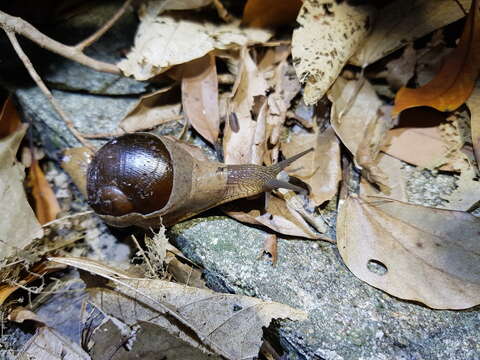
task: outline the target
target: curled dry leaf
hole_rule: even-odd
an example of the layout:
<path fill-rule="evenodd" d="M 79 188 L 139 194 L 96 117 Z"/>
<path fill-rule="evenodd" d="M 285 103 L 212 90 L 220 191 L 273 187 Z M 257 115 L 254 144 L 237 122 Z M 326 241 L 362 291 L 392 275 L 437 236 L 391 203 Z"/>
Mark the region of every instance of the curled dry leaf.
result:
<path fill-rule="evenodd" d="M 337 227 L 337 239 L 339 252 L 349 269 L 362 280 L 399 298 L 421 302 L 432 308 L 443 309 L 464 309 L 480 304 L 480 245 L 478 238 L 480 231 L 480 220 L 469 213 L 432 208 L 379 198 L 367 200 L 351 196 L 340 205 Z"/>
<path fill-rule="evenodd" d="M 402 170 L 402 162 L 395 158 L 384 153 L 380 153 L 374 163 L 385 176 L 384 182 L 388 190 L 376 188 L 364 178 L 362 177 L 360 184 L 360 195 L 363 197 L 372 196 L 385 197 L 400 201 L 408 201 L 407 190 L 407 179 L 404 172 Z"/>
<path fill-rule="evenodd" d="M 371 182 L 388 189 L 384 182 L 384 175 L 375 163 L 386 133 L 393 124 L 387 108 L 383 106 L 371 84 L 363 78 L 359 80 L 347 81 L 339 77 L 328 93 L 328 97 L 332 101 L 331 116 L 331 125 L 343 143 L 354 156 L 355 164 L 361 169 L 364 176 Z"/>
<path fill-rule="evenodd" d="M 252 152 L 254 148 L 256 128 L 257 124 L 252 117 L 252 109 L 255 103 L 255 100 L 260 101 L 261 97 L 265 95 L 268 87 L 267 83 L 262 74 L 258 69 L 255 63 L 246 48 L 242 49 L 240 69 L 237 78 L 236 84 L 234 84 L 234 94 L 230 102 L 230 109 L 237 119 L 238 125 L 238 131 L 234 131 L 229 121 L 226 122 L 225 132 L 223 142 L 225 164 L 243 164 L 252 162 Z"/>
<path fill-rule="evenodd" d="M 120 123 L 119 126 L 124 132 L 134 132 L 142 130 L 150 129 L 167 122 L 181 119 L 181 105 L 179 101 L 180 95 L 177 87 L 167 87 L 146 95 L 142 96 Z"/>
<path fill-rule="evenodd" d="M 93 155 L 92 150 L 86 147 L 81 147 L 75 148 L 66 149 L 63 153 L 61 164 L 62 167 L 68 174 L 72 179 L 73 182 L 84 196 L 87 197 L 86 184 L 86 177 L 88 166 L 92 159 Z"/>
<path fill-rule="evenodd" d="M 77 360 L 91 360 L 90 356 L 78 345 L 51 328 L 44 326 L 37 329 L 33 337 L 30 338 L 20 351 L 18 356 L 15 358 L 18 360 L 50 360 L 54 359 Z"/>
<path fill-rule="evenodd" d="M 15 107 L 12 97 L 8 97 L 4 103 L 0 111 L 0 139 L 1 139 L 11 134 L 17 130 L 21 127 L 21 120 L 19 115 Z"/>
<path fill-rule="evenodd" d="M 302 0 L 284 0 L 280 1 L 274 0 L 248 0 L 244 9 L 242 23 L 248 26 L 253 27 L 266 28 L 290 24 L 294 23 L 302 4 Z"/>
<path fill-rule="evenodd" d="M 395 105 L 393 113 L 397 114 L 406 109 L 421 106 L 427 106 L 432 107 L 440 111 L 452 111 L 456 109 L 466 101 L 472 92 L 474 88 L 476 80 L 480 71 L 480 10 L 477 0 L 473 0 L 458 47 L 447 56 L 435 78 L 428 83 L 416 89 L 404 88 L 400 89 L 395 98 Z"/>
<path fill-rule="evenodd" d="M 268 196 L 266 204 L 266 209 L 263 210 L 263 206 L 255 202 L 251 203 L 247 200 L 223 205 L 222 208 L 228 215 L 241 222 L 257 225 L 262 225 L 280 234 L 311 239 L 318 239 L 323 238 L 322 234 L 316 232 L 302 214 L 298 210 L 293 207 L 288 205 L 284 199 L 281 199 L 272 194 Z M 325 224 L 319 225 L 315 224 L 319 231 L 325 232 L 326 228 Z"/>
<path fill-rule="evenodd" d="M 471 135 L 474 152 L 478 167 L 480 168 L 480 82 L 477 82 L 476 86 L 471 96 L 467 101 L 467 105 L 469 109 L 470 113 L 471 121 Z"/>
<path fill-rule="evenodd" d="M 182 102 L 184 113 L 196 131 L 212 144 L 216 143 L 219 133 L 220 120 L 219 117 L 218 80 L 214 54 L 210 53 L 202 57 L 191 61 L 181 66 L 182 82 Z"/>
<path fill-rule="evenodd" d="M 40 166 L 37 160 L 33 159 L 28 176 L 29 185 L 32 189 L 32 195 L 35 201 L 35 213 L 41 225 L 53 220 L 55 220 L 58 214 L 61 210 L 57 199 Z"/>
<path fill-rule="evenodd" d="M 286 168 L 289 175 L 297 177 L 309 185 L 310 189 L 309 197 L 312 201 L 314 206 L 318 206 L 327 201 L 331 200 L 338 190 L 338 184 L 341 179 L 340 152 L 340 148 L 338 140 L 332 128 L 329 128 L 322 133 L 292 135 L 290 142 L 282 143 L 281 148 L 282 152 L 287 158 L 307 149 L 313 147 L 314 151 L 306 155 L 295 163 Z"/>
<path fill-rule="evenodd" d="M 301 26 L 294 30 L 292 38 L 292 50 L 293 62 L 297 75 L 301 82 L 305 83 L 304 100 L 307 105 L 316 103 L 327 91 L 334 82 L 349 59 L 359 47 L 367 35 L 372 18 L 372 9 L 362 6 L 352 6 L 346 1 L 340 2 L 321 0 L 305 0 L 299 14 L 297 21 Z"/>
<path fill-rule="evenodd" d="M 43 319 L 32 311 L 26 308 L 21 306 L 18 306 L 11 310 L 7 317 L 9 321 L 13 321 L 18 323 L 22 323 L 25 321 L 33 321 L 39 325 L 43 327 L 46 323 L 44 319 Z"/>
<path fill-rule="evenodd" d="M 25 133 L 27 126 L 23 125 L 21 128 L 10 135 L 0 140 L 0 203 L 3 206 L 8 206 L 8 211 L 3 211 L 0 219 L 0 261 L 16 253 L 29 244 L 34 239 L 43 236 L 43 231 L 33 211 L 28 203 L 23 185 L 23 180 L 25 176 L 24 169 L 22 165 L 16 161 L 16 154 L 21 141 Z"/>
<path fill-rule="evenodd" d="M 460 0 L 456 1 L 446 0 L 417 0 L 413 1 L 399 0 L 395 0 L 380 9 L 375 19 L 372 31 L 366 40 L 350 60 L 349 62 L 358 66 L 364 66 L 372 63 L 378 60 L 418 38 L 428 34 L 435 30 L 443 27 L 460 19 L 464 16 L 463 10 L 469 7 L 471 0 Z"/>
<path fill-rule="evenodd" d="M 239 48 L 246 45 L 265 42 L 273 35 L 269 30 L 250 28 L 239 28 L 239 20 L 228 24 L 215 24 L 201 19 L 195 18 L 193 14 L 189 17 L 184 13 L 180 14 L 170 13 L 166 15 L 159 15 L 158 2 L 152 2 L 143 6 L 140 12 L 140 22 L 135 39 L 135 44 L 127 58 L 117 63 L 121 70 L 128 76 L 132 75 L 138 80 L 147 80 L 165 71 L 175 65 L 182 64 L 201 57 L 216 49 L 228 49 Z"/>

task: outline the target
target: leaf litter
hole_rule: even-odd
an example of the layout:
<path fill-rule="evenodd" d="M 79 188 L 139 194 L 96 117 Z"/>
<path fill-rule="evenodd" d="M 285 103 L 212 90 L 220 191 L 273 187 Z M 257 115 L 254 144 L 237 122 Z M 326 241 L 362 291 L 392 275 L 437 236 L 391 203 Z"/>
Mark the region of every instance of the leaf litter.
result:
<path fill-rule="evenodd" d="M 478 5 L 474 0 L 457 45 L 446 37 L 471 2 L 442 0 L 396 1 L 374 7 L 353 6 L 348 2 L 301 1 L 291 0 L 273 8 L 269 2 L 249 0 L 244 7 L 242 20 L 234 18 L 239 12 L 230 12 L 218 0 L 170 2 L 151 0 L 139 5 L 140 22 L 132 49 L 118 65 L 124 74 L 152 84 L 153 92 L 142 95 L 120 123 L 117 134 L 154 129 L 185 120 L 179 138 L 188 138 L 186 143 L 171 137 L 199 159 L 222 157 L 227 164 L 272 164 L 313 146 L 314 151 L 288 167 L 278 178 L 303 186 L 305 193 L 279 189 L 255 199 L 246 199 L 222 206 L 223 211 L 237 220 L 269 229 L 262 252 L 277 260 L 277 234 L 333 242 L 327 234 L 332 226 L 321 215 L 324 208 L 337 208 L 339 184 L 355 182 L 346 198 L 342 192 L 336 220 L 336 241 L 342 259 L 356 277 L 396 297 L 425 304 L 434 309 L 465 309 L 480 304 L 480 271 L 478 267 L 478 219 L 471 214 L 479 204 L 478 170 L 479 136 L 477 74 Z M 103 322 L 93 332 L 86 355 L 55 330 L 40 325 L 21 355 L 42 358 L 44 351 L 63 354 L 72 359 L 107 356 L 124 359 L 146 350 L 170 352 L 178 358 L 201 358 L 216 353 L 232 360 L 257 356 L 262 342 L 262 329 L 274 318 L 306 319 L 307 313 L 289 306 L 238 295 L 216 293 L 208 289 L 201 270 L 169 243 L 163 229 L 140 241 L 134 240 L 136 266 L 109 267 L 96 259 L 73 257 L 88 254 L 84 248 L 63 249 L 76 241 L 57 237 L 58 243 L 33 250 L 35 238 L 51 236 L 50 224 L 43 231 L 27 201 L 23 184 L 24 170 L 15 157 L 26 128 L 15 125 L 14 105 L 9 98 L 0 112 L 0 180 L 14 190 L 0 191 L 0 202 L 15 204 L 12 215 L 0 221 L 0 245 L 2 266 L 21 263 L 21 267 L 2 273 L 2 280 L 15 273 L 10 283 L 0 284 L 0 304 L 9 305 L 13 293 L 44 275 L 70 265 L 109 280 L 108 285 L 89 284 L 90 301 L 103 315 Z M 455 189 L 439 196 L 441 204 L 434 208 L 411 203 L 406 164 L 435 173 L 448 173 L 456 178 Z M 55 197 L 33 161 L 32 169 L 37 175 L 34 195 L 42 224 L 56 218 Z M 86 150 L 67 149 L 64 165 L 81 191 L 85 189 L 85 171 L 92 153 Z M 33 319 L 35 314 L 17 307 L 10 311 L 11 319 Z M 192 144 L 191 127 L 200 135 L 208 154 Z M 360 175 L 359 180 L 341 178 L 350 163 Z M 62 265 L 39 261 L 45 255 Z M 38 194 L 48 192 L 46 201 Z"/>

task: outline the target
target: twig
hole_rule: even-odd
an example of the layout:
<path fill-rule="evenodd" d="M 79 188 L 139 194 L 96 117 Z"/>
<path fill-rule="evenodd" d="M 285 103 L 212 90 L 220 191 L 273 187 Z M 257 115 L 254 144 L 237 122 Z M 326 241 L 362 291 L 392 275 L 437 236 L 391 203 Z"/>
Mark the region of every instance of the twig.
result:
<path fill-rule="evenodd" d="M 5 31 L 17 54 L 24 64 L 28 71 L 30 75 L 37 85 L 45 95 L 52 105 L 57 112 L 64 121 L 71 132 L 82 144 L 92 150 L 95 149 L 82 135 L 75 127 L 73 123 L 66 113 L 63 110 L 59 104 L 38 74 L 34 68 L 31 62 L 27 56 L 24 52 L 17 40 L 15 33 L 11 30 L 4 28 Z"/>
<path fill-rule="evenodd" d="M 75 46 L 68 46 L 54 40 L 42 33 L 34 27 L 31 24 L 20 18 L 11 16 L 1 11 L 0 12 L 0 27 L 4 29 L 7 33 L 17 33 L 29 39 L 42 47 L 67 58 L 94 69 L 98 71 L 106 72 L 116 74 L 120 74 L 120 70 L 116 65 L 100 61 L 92 58 L 86 55 L 82 52 L 82 49 Z"/>
<path fill-rule="evenodd" d="M 115 15 L 93 34 L 89 37 L 76 45 L 75 48 L 82 53 L 84 49 L 89 46 L 96 41 L 108 31 L 124 13 L 131 4 L 133 0 L 126 0 L 122 7 L 115 13 Z"/>

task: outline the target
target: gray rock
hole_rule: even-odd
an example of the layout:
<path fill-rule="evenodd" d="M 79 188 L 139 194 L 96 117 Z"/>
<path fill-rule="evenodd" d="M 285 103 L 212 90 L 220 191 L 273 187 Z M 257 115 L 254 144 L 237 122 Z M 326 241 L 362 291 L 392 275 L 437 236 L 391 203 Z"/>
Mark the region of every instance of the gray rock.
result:
<path fill-rule="evenodd" d="M 299 240 L 278 239 L 279 264 L 273 268 L 268 261 L 256 259 L 262 248 L 265 235 L 261 230 L 246 226 L 226 217 L 203 217 L 181 223 L 171 228 L 171 234 L 177 245 L 186 256 L 209 270 L 209 281 L 213 273 L 215 290 L 234 292 L 280 302 L 307 311 L 310 317 L 304 322 L 282 321 L 278 330 L 289 359 L 480 359 L 480 345 L 477 338 L 480 333 L 480 313 L 476 311 L 435 311 L 422 306 L 397 299 L 362 282 L 346 269 L 335 246 L 327 243 Z"/>
<path fill-rule="evenodd" d="M 60 104 L 64 111 L 68 114 L 79 131 L 86 134 L 111 133 L 117 130 L 118 124 L 137 99 L 124 97 L 110 97 L 76 93 L 54 90 L 53 94 Z M 37 86 L 27 88 L 17 89 L 15 94 L 23 113 L 24 118 L 31 122 L 42 142 L 48 155 L 55 158 L 56 151 L 71 147 L 81 146 L 77 139 L 71 134 L 64 122 L 56 113 L 47 99 Z M 92 140 L 95 145 L 99 145 L 104 141 Z"/>

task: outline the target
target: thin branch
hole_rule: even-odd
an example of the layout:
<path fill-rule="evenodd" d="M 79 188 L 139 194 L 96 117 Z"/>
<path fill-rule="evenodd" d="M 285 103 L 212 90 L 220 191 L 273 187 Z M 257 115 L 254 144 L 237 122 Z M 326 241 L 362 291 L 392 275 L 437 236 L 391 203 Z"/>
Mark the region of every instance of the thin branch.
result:
<path fill-rule="evenodd" d="M 53 95 L 42 80 L 34 68 L 31 62 L 27 56 L 24 52 L 19 43 L 13 30 L 4 29 L 17 54 L 24 64 L 30 75 L 37 85 L 45 95 L 48 99 L 54 108 L 60 116 L 64 121 L 71 132 L 83 145 L 93 150 L 94 148 L 82 135 L 75 127 L 73 123 L 66 113 L 63 110 Z"/>
<path fill-rule="evenodd" d="M 87 47 L 96 41 L 108 31 L 115 23 L 125 12 L 132 2 L 134 0 L 126 0 L 122 7 L 118 10 L 114 16 L 99 29 L 93 34 L 89 37 L 76 45 L 75 48 L 81 52 Z"/>
<path fill-rule="evenodd" d="M 31 24 L 20 18 L 11 16 L 1 11 L 0 12 L 0 27 L 4 29 L 7 34 L 17 33 L 29 39 L 42 47 L 67 58 L 94 69 L 98 71 L 106 72 L 116 74 L 121 74 L 120 70 L 116 65 L 100 61 L 92 58 L 84 54 L 81 49 L 74 46 L 68 46 L 54 40 L 42 33 L 34 27 Z"/>

